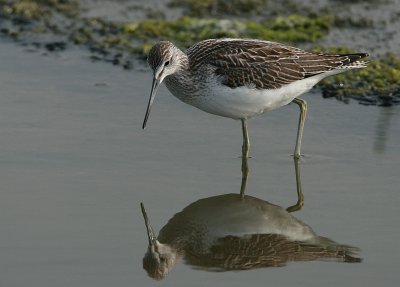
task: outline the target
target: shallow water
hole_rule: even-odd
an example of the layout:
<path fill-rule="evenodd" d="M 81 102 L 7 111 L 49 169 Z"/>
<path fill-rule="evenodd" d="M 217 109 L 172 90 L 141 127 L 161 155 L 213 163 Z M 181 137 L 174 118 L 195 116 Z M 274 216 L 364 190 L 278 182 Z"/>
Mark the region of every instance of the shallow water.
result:
<path fill-rule="evenodd" d="M 147 247 L 147 240 L 139 203 L 144 202 L 155 230 L 159 230 L 174 214 L 197 199 L 240 191 L 241 123 L 207 114 L 179 102 L 164 87 L 159 91 L 146 131 L 140 130 L 150 90 L 151 74 L 137 71 L 126 72 L 104 63 L 89 64 L 83 52 L 72 50 L 57 56 L 46 57 L 37 53 L 29 53 L 12 44 L 1 43 L 0 152 L 0 250 L 0 286 L 160 286 L 142 270 L 142 259 Z M 296 262 L 285 267 L 236 272 L 211 273 L 192 269 L 180 262 L 161 284 L 165 286 L 237 286 L 262 284 L 308 286 L 390 286 L 400 279 L 398 272 L 399 248 L 399 219 L 397 208 L 400 204 L 398 166 L 400 162 L 400 108 L 367 107 L 353 103 L 348 105 L 332 100 L 323 100 L 317 91 L 305 96 L 310 106 L 305 128 L 301 168 L 305 207 L 293 215 L 313 228 L 318 234 L 361 248 L 362 263 L 356 264 L 330 262 Z M 291 156 L 294 145 L 298 114 L 298 106 L 291 105 L 249 121 L 251 144 L 250 174 L 247 194 L 286 207 L 296 202 L 294 169 Z"/>

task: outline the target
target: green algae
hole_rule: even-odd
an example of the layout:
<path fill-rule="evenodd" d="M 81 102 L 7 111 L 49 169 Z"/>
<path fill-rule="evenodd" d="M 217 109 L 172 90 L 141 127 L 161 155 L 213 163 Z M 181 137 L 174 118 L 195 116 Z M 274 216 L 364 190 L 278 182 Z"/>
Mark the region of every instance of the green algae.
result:
<path fill-rule="evenodd" d="M 22 0 L 18 1 L 4 0 L 0 0 L 0 13 L 4 16 L 10 16 L 19 17 L 23 18 L 36 20 L 41 19 L 48 17 L 54 12 L 61 13 L 66 16 L 71 17 L 77 16 L 79 12 L 79 8 L 78 1 L 70 0 L 71 1 L 59 0 Z"/>
<path fill-rule="evenodd" d="M 202 19 L 183 17 L 175 21 L 169 22 L 165 21 L 145 20 L 124 24 L 122 27 L 122 33 L 143 41 L 163 39 L 167 39 L 171 41 L 176 42 L 183 46 L 187 47 L 201 40 L 210 38 L 233 37 L 240 37 L 240 30 L 243 28 L 240 22 L 227 20 L 207 19 Z"/>
<path fill-rule="evenodd" d="M 321 38 L 328 33 L 331 27 L 332 19 L 330 16 L 323 16 L 307 17 L 299 15 L 290 15 L 286 17 L 277 17 L 268 21 L 260 23 L 252 21 L 247 21 L 247 30 L 245 36 L 253 38 L 292 43 L 299 42 L 313 42 Z"/>
<path fill-rule="evenodd" d="M 231 20 L 225 19 L 221 20 L 213 18 L 207 19 L 203 19 L 187 17 L 183 17 L 175 21 L 143 20 L 135 22 L 122 24 L 121 32 L 134 38 L 142 40 L 155 39 L 167 39 L 183 46 L 187 47 L 201 40 L 212 38 L 255 38 L 275 41 L 296 42 L 309 42 L 322 38 L 325 34 L 329 32 L 331 19 L 332 18 L 323 16 L 317 17 L 306 17 L 298 15 L 291 15 L 287 17 L 277 17 L 271 20 L 260 22 L 248 20 Z"/>
<path fill-rule="evenodd" d="M 240 17 L 252 15 L 260 16 L 265 19 L 270 19 L 274 17 L 280 16 L 282 22 L 295 20 L 297 22 L 302 19 L 291 19 L 287 20 L 287 18 L 291 18 L 293 14 L 303 16 L 305 21 L 308 18 L 318 18 L 319 15 L 325 15 L 321 18 L 330 18 L 327 22 L 318 24 L 333 26 L 339 28 L 357 28 L 361 29 L 373 27 L 374 23 L 372 19 L 365 17 L 359 17 L 338 15 L 326 7 L 317 9 L 315 5 L 306 5 L 298 1 L 290 0 L 275 1 L 265 0 L 234 0 L 230 1 L 220 0 L 173 0 L 169 2 L 169 6 L 182 8 L 184 15 L 192 17 L 201 17 L 199 18 L 210 17 L 233 16 Z M 306 35 L 305 39 L 309 39 Z"/>
<path fill-rule="evenodd" d="M 252 16 L 261 16 L 265 18 L 271 18 L 279 15 L 284 16 L 292 14 L 297 14 L 305 16 L 309 16 L 313 14 L 319 14 L 313 5 L 307 5 L 295 0 L 283 0 L 279 1 L 265 0 L 232 0 L 228 1 L 224 0 L 171 0 L 168 5 L 171 7 L 178 7 L 182 9 L 185 16 L 198 17 L 210 17 L 233 16 L 237 17 Z"/>
<path fill-rule="evenodd" d="M 82 24 L 70 31 L 69 40 L 76 44 L 89 46 L 92 52 L 98 52 L 105 55 L 114 50 L 127 54 L 145 57 L 151 46 L 159 40 L 169 40 L 182 48 L 186 48 L 201 40 L 213 38 L 254 38 L 291 43 L 313 41 L 323 37 L 329 30 L 329 18 L 323 16 L 319 17 L 307 17 L 296 15 L 291 15 L 287 18 L 279 17 L 263 22 L 258 22 L 249 20 L 227 19 L 218 19 L 212 18 L 204 19 L 188 17 L 183 17 L 174 21 L 154 20 L 143 20 L 125 23 L 113 22 L 98 18 L 84 19 Z"/>
<path fill-rule="evenodd" d="M 334 97 L 342 101 L 347 102 L 351 98 L 357 99 L 360 103 L 369 105 L 369 104 L 389 106 L 400 103 L 400 55 L 388 54 L 381 59 L 372 59 L 366 68 L 354 70 L 325 79 L 318 85 L 322 90 L 324 97 Z"/>
<path fill-rule="evenodd" d="M 0 0 L 0 20 L 7 20 L 5 21 L 0 21 L 0 30 L 2 34 L 7 36 L 16 40 L 25 39 L 31 39 L 49 33 L 56 35 L 63 34 L 62 29 L 69 29 L 68 24 L 79 15 L 79 8 L 78 1 L 74 0 L 67 1 L 63 0 L 22 0 L 18 1 L 8 0 Z"/>
<path fill-rule="evenodd" d="M 240 15 L 252 13 L 253 14 L 259 14 L 265 6 L 267 0 L 233 0 L 229 1 L 223 0 L 173 0 L 169 2 L 169 7 L 182 7 L 185 11 L 185 15 L 199 17 L 210 16 L 210 15 L 214 16 L 223 14 L 224 15 Z"/>
<path fill-rule="evenodd" d="M 25 18 L 34 19 L 39 19 L 39 16 L 43 15 L 44 12 L 38 4 L 32 1 L 20 1 L 22 2 L 11 3 L 11 5 L 7 5 L 7 3 L 1 3 L 2 7 L 2 12 L 6 14 L 14 15 Z"/>

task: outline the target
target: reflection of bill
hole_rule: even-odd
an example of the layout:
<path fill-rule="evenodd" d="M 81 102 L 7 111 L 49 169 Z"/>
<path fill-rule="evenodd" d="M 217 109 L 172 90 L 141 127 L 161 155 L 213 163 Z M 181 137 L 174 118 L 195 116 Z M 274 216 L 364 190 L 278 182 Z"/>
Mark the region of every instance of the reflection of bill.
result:
<path fill-rule="evenodd" d="M 245 270 L 257 268 L 284 266 L 288 261 L 333 260 L 343 262 L 361 262 L 360 258 L 356 257 L 357 248 L 339 244 L 327 238 L 319 236 L 307 225 L 297 219 L 281 207 L 251 196 L 242 197 L 237 194 L 227 194 L 198 200 L 191 204 L 175 215 L 169 221 L 161 230 L 157 238 L 154 236 L 145 212 L 142 206 L 149 237 L 149 248 L 143 260 L 143 266 L 151 277 L 158 280 L 165 277 L 179 259 L 183 259 L 188 264 L 207 271 Z"/>

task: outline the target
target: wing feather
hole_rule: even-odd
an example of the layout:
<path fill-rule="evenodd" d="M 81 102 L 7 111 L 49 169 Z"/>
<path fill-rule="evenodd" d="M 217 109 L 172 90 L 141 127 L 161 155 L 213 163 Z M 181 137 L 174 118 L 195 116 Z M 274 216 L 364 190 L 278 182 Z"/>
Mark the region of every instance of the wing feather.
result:
<path fill-rule="evenodd" d="M 276 89 L 296 81 L 318 74 L 342 68 L 367 56 L 367 54 L 329 55 L 319 53 L 309 52 L 296 48 L 273 42 L 256 40 L 228 39 L 213 39 L 200 42 L 187 50 L 186 52 L 189 57 L 192 72 L 206 67 L 212 69 L 216 74 L 221 77 L 222 84 L 234 88 L 242 86 L 247 86 L 254 87 L 258 89 Z"/>

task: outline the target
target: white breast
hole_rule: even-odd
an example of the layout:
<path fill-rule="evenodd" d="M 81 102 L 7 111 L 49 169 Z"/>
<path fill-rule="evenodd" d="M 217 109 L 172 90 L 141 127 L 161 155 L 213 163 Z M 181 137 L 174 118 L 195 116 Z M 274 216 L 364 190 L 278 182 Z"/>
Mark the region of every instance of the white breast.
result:
<path fill-rule="evenodd" d="M 317 83 L 327 76 L 327 73 L 318 75 L 294 82 L 277 89 L 258 89 L 246 86 L 235 88 L 231 88 L 221 84 L 220 80 L 216 77 L 209 78 L 205 86 L 203 85 L 198 95 L 189 101 L 179 98 L 185 102 L 209 113 L 225 117 L 236 119 L 249 118 L 262 113 L 268 111 L 281 107 L 288 104 L 295 98 L 308 91 Z"/>

